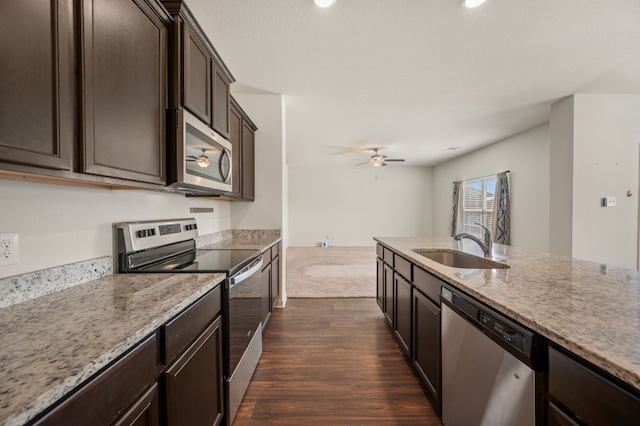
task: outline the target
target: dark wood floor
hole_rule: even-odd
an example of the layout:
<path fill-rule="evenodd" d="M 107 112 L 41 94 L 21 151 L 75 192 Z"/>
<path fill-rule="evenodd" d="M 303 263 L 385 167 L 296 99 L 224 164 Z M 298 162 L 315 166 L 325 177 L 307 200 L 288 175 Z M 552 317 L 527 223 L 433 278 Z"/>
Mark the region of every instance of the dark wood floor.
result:
<path fill-rule="evenodd" d="M 285 309 L 276 309 L 264 334 L 262 357 L 234 422 L 234 426 L 251 425 L 441 425 L 426 396 L 418 378 L 407 363 L 388 328 L 374 298 L 353 299 L 289 299 Z"/>

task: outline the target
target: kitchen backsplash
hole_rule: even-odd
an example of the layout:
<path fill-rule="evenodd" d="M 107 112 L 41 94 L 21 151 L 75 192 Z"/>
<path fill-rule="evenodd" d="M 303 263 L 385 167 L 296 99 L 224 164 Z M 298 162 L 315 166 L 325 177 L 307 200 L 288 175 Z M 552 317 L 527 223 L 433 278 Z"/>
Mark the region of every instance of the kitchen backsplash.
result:
<path fill-rule="evenodd" d="M 6 278 L 0 279 L 0 308 L 5 307 L 59 291 L 77 285 L 113 274 L 113 256 L 106 256 L 89 260 L 24 274 Z M 214 244 L 232 238 L 250 242 L 272 237 L 280 238 L 280 230 L 227 230 L 201 236 L 196 239 L 196 247 L 202 247 Z"/>
<path fill-rule="evenodd" d="M 1 308 L 49 294 L 77 285 L 113 274 L 113 268 L 112 255 L 103 257 L 29 273 L 6 278 L 0 280 L 0 308 Z"/>

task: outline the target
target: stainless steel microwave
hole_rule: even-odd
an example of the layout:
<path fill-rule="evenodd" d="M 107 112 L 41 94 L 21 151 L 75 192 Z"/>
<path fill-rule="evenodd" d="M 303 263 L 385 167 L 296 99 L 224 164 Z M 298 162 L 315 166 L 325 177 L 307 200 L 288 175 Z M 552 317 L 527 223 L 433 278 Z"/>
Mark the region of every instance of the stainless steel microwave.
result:
<path fill-rule="evenodd" d="M 175 140 L 169 142 L 173 149 L 169 149 L 169 158 L 170 168 L 169 173 L 170 187 L 185 193 L 205 195 L 232 191 L 231 171 L 232 159 L 231 143 L 209 127 L 198 118 L 183 108 L 178 108 L 175 112 Z"/>

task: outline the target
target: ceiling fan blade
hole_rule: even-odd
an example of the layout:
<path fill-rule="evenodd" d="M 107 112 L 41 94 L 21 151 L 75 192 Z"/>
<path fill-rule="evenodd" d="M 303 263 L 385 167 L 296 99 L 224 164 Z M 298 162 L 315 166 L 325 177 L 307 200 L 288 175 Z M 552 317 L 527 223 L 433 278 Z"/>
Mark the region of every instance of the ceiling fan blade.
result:
<path fill-rule="evenodd" d="M 357 166 L 366 165 L 364 164 L 369 164 L 369 161 L 365 161 L 367 162 L 361 162 L 363 163 L 354 164 Z"/>
<path fill-rule="evenodd" d="M 404 159 L 386 159 L 383 161 L 390 162 L 403 162 L 406 160 Z"/>

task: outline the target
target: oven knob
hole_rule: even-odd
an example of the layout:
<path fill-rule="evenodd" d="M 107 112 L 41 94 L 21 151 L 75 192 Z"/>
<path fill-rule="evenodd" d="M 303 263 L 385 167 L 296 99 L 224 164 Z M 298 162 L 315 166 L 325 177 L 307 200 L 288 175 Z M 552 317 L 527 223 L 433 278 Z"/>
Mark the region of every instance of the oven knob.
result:
<path fill-rule="evenodd" d="M 137 230 L 137 235 L 139 238 L 143 238 L 145 235 L 145 231 L 143 230 L 139 230 L 138 232 Z"/>

